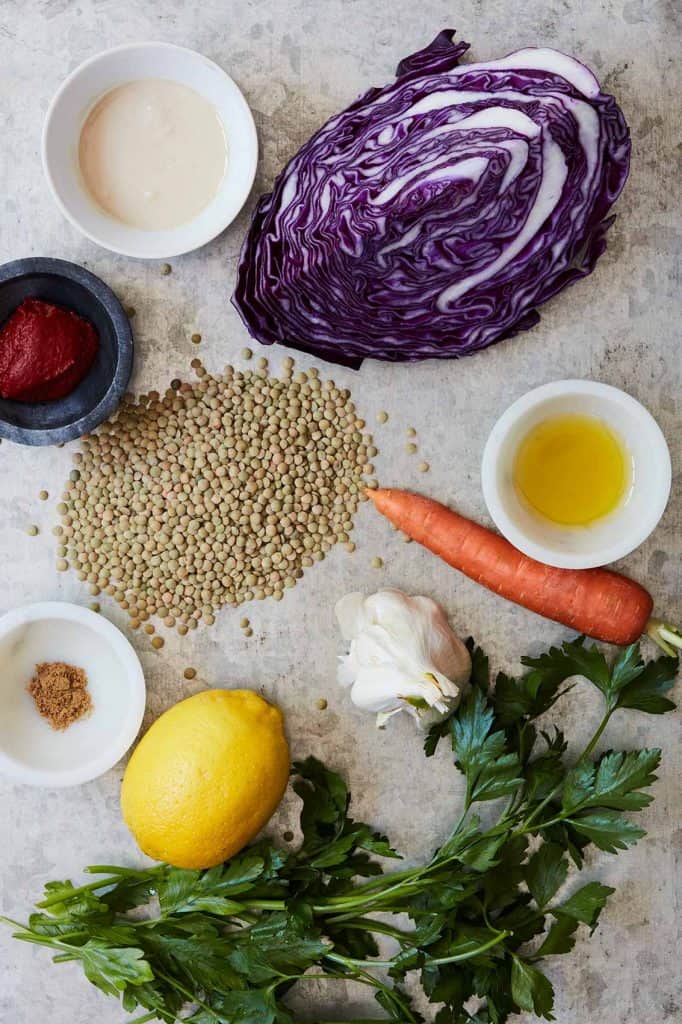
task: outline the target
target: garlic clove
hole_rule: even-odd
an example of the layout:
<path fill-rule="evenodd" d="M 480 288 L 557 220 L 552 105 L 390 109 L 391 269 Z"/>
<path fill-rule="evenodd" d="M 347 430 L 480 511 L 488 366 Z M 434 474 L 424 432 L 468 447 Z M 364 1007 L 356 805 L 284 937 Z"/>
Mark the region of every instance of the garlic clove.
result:
<path fill-rule="evenodd" d="M 342 633 L 343 639 L 350 643 L 357 634 L 364 619 L 364 610 L 365 598 L 363 594 L 358 592 L 354 592 L 346 595 L 336 603 L 334 611 Z"/>

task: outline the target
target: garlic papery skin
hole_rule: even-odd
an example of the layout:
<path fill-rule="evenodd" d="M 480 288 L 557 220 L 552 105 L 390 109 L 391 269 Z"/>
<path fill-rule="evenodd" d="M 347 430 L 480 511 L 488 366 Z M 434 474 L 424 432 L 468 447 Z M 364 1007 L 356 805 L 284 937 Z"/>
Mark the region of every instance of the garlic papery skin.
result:
<path fill-rule="evenodd" d="M 457 707 L 471 672 L 471 659 L 466 647 L 453 631 L 442 608 L 428 597 L 408 595 L 396 589 L 384 589 L 368 597 L 360 593 L 349 593 L 336 604 L 335 612 L 343 636 L 349 646 L 348 653 L 340 658 L 338 681 L 350 689 L 351 701 L 359 707 L 377 714 L 377 725 L 382 726 L 390 716 L 406 710 L 424 728 L 441 719 Z"/>

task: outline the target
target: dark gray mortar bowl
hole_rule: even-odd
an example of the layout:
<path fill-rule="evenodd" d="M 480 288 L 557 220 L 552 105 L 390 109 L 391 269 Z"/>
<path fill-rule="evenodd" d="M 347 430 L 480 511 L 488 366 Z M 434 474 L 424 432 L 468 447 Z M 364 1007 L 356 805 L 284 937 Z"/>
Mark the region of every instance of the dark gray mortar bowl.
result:
<path fill-rule="evenodd" d="M 47 258 L 26 258 L 0 265 L 0 328 L 25 298 L 38 298 L 72 311 L 88 319 L 94 326 L 99 336 L 99 349 L 94 364 L 75 390 L 63 399 L 47 402 L 29 403 L 0 399 L 0 437 L 24 445 L 53 445 L 70 441 L 91 431 L 114 412 L 127 388 L 133 365 L 133 339 L 129 321 L 118 299 L 104 282 L 84 268 L 66 261 Z"/>

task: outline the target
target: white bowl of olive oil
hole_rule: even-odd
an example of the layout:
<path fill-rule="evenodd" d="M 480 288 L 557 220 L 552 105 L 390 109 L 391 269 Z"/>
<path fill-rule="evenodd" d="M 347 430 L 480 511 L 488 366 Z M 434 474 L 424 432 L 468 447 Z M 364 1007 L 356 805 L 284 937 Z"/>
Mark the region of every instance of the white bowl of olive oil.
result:
<path fill-rule="evenodd" d="M 546 564 L 566 568 L 588 568 L 608 564 L 622 558 L 641 544 L 655 528 L 667 504 L 671 483 L 671 463 L 666 441 L 657 423 L 642 405 L 623 391 L 605 384 L 582 380 L 563 380 L 538 387 L 512 404 L 495 424 L 485 447 L 482 464 L 482 487 L 488 510 L 499 531 L 523 553 Z"/>

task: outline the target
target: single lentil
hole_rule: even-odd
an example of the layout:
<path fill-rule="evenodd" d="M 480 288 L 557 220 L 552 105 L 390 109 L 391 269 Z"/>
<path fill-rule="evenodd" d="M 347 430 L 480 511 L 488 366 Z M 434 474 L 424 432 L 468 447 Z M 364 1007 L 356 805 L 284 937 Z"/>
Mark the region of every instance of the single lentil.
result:
<path fill-rule="evenodd" d="M 382 568 L 384 563 L 381 557 L 375 556 L 372 560 L 372 567 L 378 569 Z"/>
<path fill-rule="evenodd" d="M 377 415 L 377 422 L 381 424 L 385 424 L 389 418 L 387 411 L 380 411 Z"/>
<path fill-rule="evenodd" d="M 36 536 L 39 534 L 39 530 L 38 525 L 32 524 L 27 527 L 27 532 L 29 536 Z"/>
<path fill-rule="evenodd" d="M 172 266 L 168 263 L 163 263 L 160 268 L 160 272 L 162 276 L 168 276 L 172 271 Z"/>
<path fill-rule="evenodd" d="M 328 703 L 326 699 L 322 698 L 316 700 L 315 704 L 317 709 L 322 711 L 327 709 Z"/>
<path fill-rule="evenodd" d="M 41 490 L 39 493 L 39 498 L 41 501 L 45 501 L 49 499 L 49 494 L 47 490 Z"/>
<path fill-rule="evenodd" d="M 417 444 L 413 443 L 408 443 L 405 447 L 408 454 L 414 454 L 417 452 L 418 448 Z"/>
<path fill-rule="evenodd" d="M 195 668 L 189 667 L 185 669 L 183 674 L 185 679 L 190 680 L 194 679 L 197 675 Z"/>
<path fill-rule="evenodd" d="M 196 332 L 191 335 L 191 342 L 195 344 L 199 344 L 202 340 L 202 336 L 200 333 Z"/>
<path fill-rule="evenodd" d="M 164 641 L 162 637 L 158 636 L 154 636 L 151 641 L 152 647 L 156 649 L 161 649 L 164 645 Z"/>
<path fill-rule="evenodd" d="M 241 351 L 241 355 L 244 360 L 250 360 L 253 354 L 252 350 L 248 348 L 243 348 Z"/>
<path fill-rule="evenodd" d="M 419 465 L 419 471 L 423 473 L 429 471 L 430 467 L 429 463 L 427 462 L 421 462 Z"/>

